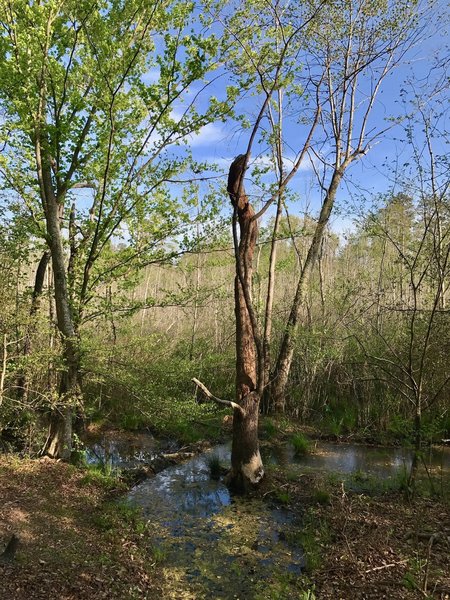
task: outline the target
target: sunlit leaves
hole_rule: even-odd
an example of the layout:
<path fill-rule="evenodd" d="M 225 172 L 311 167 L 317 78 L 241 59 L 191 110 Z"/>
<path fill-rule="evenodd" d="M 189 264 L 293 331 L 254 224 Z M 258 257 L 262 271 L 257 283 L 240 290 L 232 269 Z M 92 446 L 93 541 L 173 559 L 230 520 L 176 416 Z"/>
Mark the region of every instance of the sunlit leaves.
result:
<path fill-rule="evenodd" d="M 221 98 L 199 100 L 202 90 L 207 90 L 209 73 L 218 66 L 219 39 L 213 34 L 199 34 L 195 26 L 195 3 L 173 0 L 125 0 L 101 1 L 93 4 L 87 0 L 47 0 L 37 3 L 22 0 L 12 3 L 1 0 L 0 8 L 0 107 L 4 116 L 0 136 L 3 149 L 0 159 L 4 185 L 20 197 L 31 217 L 28 230 L 34 235 L 46 236 L 43 214 L 45 199 L 37 182 L 36 169 L 40 161 L 49 172 L 53 191 L 61 208 L 61 228 L 67 229 L 70 206 L 74 204 L 75 225 L 71 233 L 72 260 L 69 274 L 73 309 L 77 312 L 95 296 L 95 290 L 116 277 L 131 277 L 132 270 L 171 253 L 170 244 L 179 244 L 178 252 L 189 239 L 188 230 L 192 217 L 189 208 L 190 201 L 173 183 L 192 165 L 191 157 L 175 147 L 188 144 L 191 136 L 209 123 L 229 113 L 238 95 L 237 88 L 230 87 Z"/>

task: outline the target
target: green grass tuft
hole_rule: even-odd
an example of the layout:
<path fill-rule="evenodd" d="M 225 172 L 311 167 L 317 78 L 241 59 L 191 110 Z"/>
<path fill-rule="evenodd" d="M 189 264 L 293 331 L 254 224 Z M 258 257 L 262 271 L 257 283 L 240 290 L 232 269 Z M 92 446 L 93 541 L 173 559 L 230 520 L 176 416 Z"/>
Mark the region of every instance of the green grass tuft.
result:
<path fill-rule="evenodd" d="M 121 490 L 125 491 L 126 487 L 121 478 L 120 470 L 114 468 L 109 464 L 104 465 L 87 465 L 85 474 L 81 480 L 81 485 L 96 485 L 101 487 L 107 491 L 112 491 Z"/>
<path fill-rule="evenodd" d="M 330 502 L 330 493 L 325 490 L 319 489 L 314 491 L 313 497 L 313 501 L 318 504 L 323 505 L 329 504 Z"/>
<path fill-rule="evenodd" d="M 274 422 L 270 419 L 266 419 L 263 425 L 265 437 L 268 439 L 271 439 L 275 437 L 278 431 L 277 427 Z"/>
<path fill-rule="evenodd" d="M 207 463 L 209 470 L 211 479 L 215 480 L 219 480 L 222 472 L 222 467 L 220 459 L 216 454 L 212 454 L 207 458 Z"/>
<path fill-rule="evenodd" d="M 290 503 L 292 499 L 291 494 L 287 491 L 281 490 L 277 490 L 274 495 L 275 499 L 279 502 L 284 505 L 288 505 Z"/>
<path fill-rule="evenodd" d="M 298 433 L 293 435 L 291 439 L 291 443 L 294 448 L 295 454 L 299 456 L 309 453 L 310 449 L 310 441 L 303 433 Z"/>

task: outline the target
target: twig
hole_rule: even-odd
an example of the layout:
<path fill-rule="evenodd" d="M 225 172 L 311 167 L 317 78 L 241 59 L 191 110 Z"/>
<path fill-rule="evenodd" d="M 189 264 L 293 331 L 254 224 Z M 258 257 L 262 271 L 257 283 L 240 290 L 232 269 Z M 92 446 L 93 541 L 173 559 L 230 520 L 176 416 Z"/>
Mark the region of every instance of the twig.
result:
<path fill-rule="evenodd" d="M 405 560 L 402 560 L 396 562 L 383 565 L 369 569 L 368 568 L 365 572 L 366 574 L 372 572 L 379 571 L 384 569 L 391 568 L 398 565 L 405 564 L 409 561 Z"/>
<path fill-rule="evenodd" d="M 434 541 L 438 538 L 439 534 L 435 532 L 429 539 L 427 551 L 427 555 L 423 581 L 422 590 L 425 594 L 427 593 L 428 581 L 432 548 Z"/>
<path fill-rule="evenodd" d="M 279 489 L 281 489 L 286 487 L 290 484 L 288 483 L 282 485 L 277 487 L 278 488 L 273 488 L 267 492 L 263 494 L 262 498 L 263 497 L 264 498 L 268 495 L 269 495 L 274 492 L 275 492 Z"/>

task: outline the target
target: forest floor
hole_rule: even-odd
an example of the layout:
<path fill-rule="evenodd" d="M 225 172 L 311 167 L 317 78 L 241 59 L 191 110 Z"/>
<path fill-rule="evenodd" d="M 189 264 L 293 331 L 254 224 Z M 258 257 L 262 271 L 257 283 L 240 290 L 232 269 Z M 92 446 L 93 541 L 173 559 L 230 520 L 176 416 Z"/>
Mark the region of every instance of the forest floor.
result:
<path fill-rule="evenodd" d="M 423 598 L 450 599 L 450 507 L 440 499 L 418 495 L 413 501 L 406 500 L 404 494 L 396 491 L 378 492 L 377 482 L 362 480 L 351 486 L 325 474 L 311 473 L 300 475 L 278 469 L 271 469 L 259 495 L 270 504 L 282 505 L 299 519 L 301 526 L 288 531 L 286 537 L 293 547 L 303 547 L 307 567 L 300 577 L 292 575 L 267 580 L 256 596 L 248 589 L 243 595 L 217 596 L 225 598 L 286 600 L 292 598 L 303 600 L 408 600 Z M 29 460 L 0 455 L 0 551 L 14 533 L 20 540 L 14 560 L 4 565 L 0 560 L 0 598 L 23 599 L 87 600 L 93 598 L 116 600 L 183 598 L 188 596 L 169 594 L 169 580 L 165 575 L 170 567 L 152 546 L 148 525 L 143 522 L 137 512 L 117 500 L 126 489 L 124 484 L 98 472 L 44 459 Z M 249 540 L 247 555 L 241 559 L 239 577 L 244 576 L 247 565 L 251 582 L 253 555 L 256 551 Z M 211 589 L 206 596 L 200 593 L 195 598 L 211 598 Z"/>
<path fill-rule="evenodd" d="M 306 474 L 296 481 L 286 480 L 286 475 L 277 473 L 273 478 L 272 486 L 282 490 L 290 509 L 301 516 L 302 526 L 298 542 L 304 549 L 306 561 L 305 587 L 316 594 L 303 597 L 309 600 L 401 600 L 425 598 L 445 600 L 450 599 L 450 514 L 448 502 L 441 499 L 418 495 L 412 500 L 407 500 L 403 492 L 391 490 L 383 493 L 378 490 L 376 481 L 360 482 L 359 491 L 324 474 Z"/>
<path fill-rule="evenodd" d="M 0 544 L 4 546 L 14 533 L 19 539 L 18 551 L 10 564 L 0 564 L 0 598 L 15 600 L 73 600 L 86 599 L 129 600 L 161 597 L 157 566 L 146 541 L 144 526 L 136 512 L 121 504 L 110 501 L 111 495 L 123 491 L 120 487 L 115 489 L 113 480 L 67 464 L 44 459 L 36 460 L 19 459 L 9 456 L 0 457 Z"/>

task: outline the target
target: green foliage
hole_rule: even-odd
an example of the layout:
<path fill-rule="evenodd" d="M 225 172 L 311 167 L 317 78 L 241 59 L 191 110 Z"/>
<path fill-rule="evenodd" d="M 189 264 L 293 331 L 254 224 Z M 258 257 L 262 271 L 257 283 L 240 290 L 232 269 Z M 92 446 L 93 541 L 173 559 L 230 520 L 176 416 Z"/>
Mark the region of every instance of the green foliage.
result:
<path fill-rule="evenodd" d="M 394 476 L 390 477 L 380 477 L 371 473 L 358 470 L 352 473 L 347 480 L 349 486 L 356 491 L 369 495 L 375 495 L 398 491 L 407 492 L 409 488 L 409 472 L 406 466 L 402 466 Z"/>
<path fill-rule="evenodd" d="M 313 120 L 316 95 L 309 92 L 308 75 L 315 72 L 319 104 L 329 105 L 328 87 L 356 91 L 352 102 L 334 102 L 345 108 L 341 129 L 349 131 L 363 120 L 349 116 L 349 105 L 367 106 L 367 83 L 389 63 L 408 45 L 408 35 L 416 36 L 417 2 L 347 2 L 331 6 L 283 2 L 276 8 L 255 0 L 232 9 L 212 0 L 201 16 L 203 36 L 197 31 L 198 11 L 194 3 L 175 0 L 159 3 L 134 0 L 93 5 L 86 0 L 61 2 L 18 0 L 0 5 L 0 168 L 3 193 L 0 209 L 0 340 L 6 340 L 0 407 L 1 447 L 36 455 L 45 441 L 48 414 L 61 407 L 58 380 L 65 369 L 60 336 L 56 334 L 51 276 L 46 283 L 40 307 L 30 314 L 35 263 L 49 243 L 48 216 L 41 169 L 57 200 L 70 298 L 83 377 L 84 404 L 77 400 L 75 410 L 90 420 L 106 421 L 126 429 L 151 428 L 186 442 L 219 437 L 222 412 L 214 405 L 197 403 L 190 380 L 197 375 L 222 397 L 234 397 L 233 283 L 234 271 L 229 228 L 224 226 L 223 197 L 216 187 L 193 180 L 210 166 L 192 159 L 189 144 L 206 125 L 234 117 L 242 128 L 254 126 L 248 111 L 269 92 L 269 104 L 257 136 L 265 148 L 276 149 L 284 117 L 291 128 L 301 125 L 299 140 Z M 295 340 L 295 352 L 288 397 L 288 415 L 312 422 L 338 438 L 358 430 L 366 436 L 411 439 L 416 390 L 421 389 L 422 417 L 420 432 L 425 440 L 440 439 L 449 429 L 447 366 L 449 341 L 449 317 L 438 289 L 445 289 L 449 271 L 445 252 L 450 212 L 446 185 L 449 161 L 440 154 L 431 169 L 418 152 L 414 173 L 394 185 L 403 192 L 379 196 L 347 239 L 327 230 L 320 248 L 320 268 L 312 271 Z M 290 307 L 299 265 L 305 260 L 316 222 L 315 215 L 291 214 L 280 219 L 273 329 L 273 359 Z M 262 313 L 274 219 L 270 214 L 261 231 L 254 296 Z M 261 197 L 270 197 L 277 189 L 275 161 L 271 153 L 254 159 L 251 175 Z M 227 86 L 214 98 L 207 87 L 229 68 Z M 332 128 L 322 112 L 320 140 L 322 156 L 322 140 L 333 138 L 337 114 Z M 283 202 L 298 209 L 299 197 L 285 188 Z M 278 426 L 268 419 L 262 427 L 268 440 L 276 435 Z M 308 451 L 304 439 L 292 439 L 298 453 Z M 235 104 L 241 95 L 251 98 L 233 115 Z M 219 19 L 211 29 L 211 15 L 219 16 L 225 32 L 219 36 Z M 446 138 L 445 128 L 435 126 L 432 137 Z M 410 125 L 405 132 L 411 148 L 416 141 Z M 443 120 L 430 112 L 423 126 Z M 433 102 L 420 101 L 420 111 L 433 109 Z M 182 178 L 187 182 L 180 191 L 170 182 Z M 347 148 L 352 149 L 359 135 L 354 131 Z M 344 48 L 356 49 L 347 62 Z M 25 353 L 25 340 L 30 339 L 32 351 Z M 425 187 L 411 190 L 411 180 Z M 20 392 L 25 379 L 27 395 Z"/>
<path fill-rule="evenodd" d="M 295 454 L 299 456 L 305 455 L 305 454 L 309 453 L 310 449 L 310 441 L 304 434 L 300 433 L 296 433 L 291 437 L 290 441 L 294 449 Z"/>
<path fill-rule="evenodd" d="M 183 443 L 191 443 L 203 439 L 218 439 L 221 432 L 221 422 L 224 412 L 213 402 L 198 403 L 191 380 L 194 375 L 204 378 L 212 389 L 219 389 L 221 395 L 231 397 L 233 388 L 228 373 L 228 356 L 208 354 L 204 357 L 200 371 L 197 359 L 190 360 L 187 348 L 182 344 L 174 346 L 171 353 L 166 350 L 173 344 L 168 337 L 163 342 L 159 336 L 149 336 L 144 339 L 134 335 L 128 329 L 124 329 L 121 338 L 123 342 L 112 347 L 104 343 L 103 338 L 91 338 L 84 354 L 86 358 L 85 367 L 87 374 L 85 380 L 86 408 L 91 419 L 101 418 L 107 412 L 111 423 L 130 429 L 141 429 L 148 428 L 161 434 L 176 438 Z"/>
<path fill-rule="evenodd" d="M 304 591 L 300 593 L 299 600 L 316 600 L 316 596 L 314 592 L 314 586 L 312 586 L 312 588 L 308 590 Z"/>
<path fill-rule="evenodd" d="M 263 428 L 265 437 L 269 440 L 275 437 L 278 431 L 278 428 L 276 424 L 270 419 L 266 418 L 263 423 Z"/>
<path fill-rule="evenodd" d="M 37 3 L 20 0 L 11 4 L 0 3 L 0 107 L 2 118 L 0 129 L 0 172 L 5 201 L 0 210 L 2 231 L 9 219 L 16 225 L 13 229 L 21 253 L 11 253 L 10 260 L 25 259 L 32 266 L 42 246 L 61 245 L 63 255 L 52 248 L 52 262 L 60 267 L 55 277 L 57 322 L 65 340 L 73 337 L 74 355 L 79 355 L 78 340 L 88 333 L 84 327 L 102 315 L 113 324 L 116 313 L 131 315 L 143 305 L 130 298 L 147 264 L 177 258 L 183 250 L 200 245 L 200 239 L 192 239 L 192 221 L 197 226 L 198 238 L 208 235 L 208 221 L 218 215 L 217 199 L 210 193 L 202 194 L 207 200 L 198 203 L 199 187 L 187 184 L 185 190 L 175 195 L 167 182 L 187 171 L 201 172 L 207 166 L 194 163 L 187 144 L 207 124 L 230 114 L 239 91 L 231 85 L 216 98 L 191 91 L 197 83 L 207 89 L 209 73 L 216 69 L 220 41 L 214 34 L 201 36 L 192 29 L 198 17 L 193 3 L 176 0 L 143 3 L 139 1 L 100 3 L 46 0 Z M 37 391 L 29 405 L 54 414 L 59 378 L 67 367 L 60 355 L 54 360 L 47 356 L 40 364 L 49 371 L 45 382 L 37 380 L 37 352 L 6 366 Z M 22 352 L 20 340 L 35 332 L 28 305 L 14 332 L 14 323 L 8 324 L 8 336 L 13 330 L 19 357 Z M 189 294 L 184 290 L 166 297 L 166 302 L 185 302 Z M 61 355 L 64 344 L 47 340 L 42 345 Z M 124 414 L 125 426 L 138 426 L 142 422 L 133 414 Z M 20 287 L 16 277 L 16 296 L 9 305 L 17 310 Z M 8 427 L 12 415 L 0 416 L 0 427 Z M 196 205 L 202 206 L 194 219 L 190 211 Z"/>
<path fill-rule="evenodd" d="M 403 416 L 394 414 L 390 420 L 387 428 L 387 432 L 393 435 L 397 439 L 405 439 L 411 441 L 413 433 L 413 427 L 411 421 Z"/>
<path fill-rule="evenodd" d="M 292 470 L 288 470 L 285 475 L 287 481 L 296 482 L 299 480 L 299 474 L 297 470 L 293 469 Z"/>
<path fill-rule="evenodd" d="M 268 581 L 261 585 L 262 591 L 256 593 L 253 600 L 284 600 L 292 597 L 299 598 L 303 598 L 303 592 L 298 591 L 299 584 L 297 576 L 282 569 L 278 569 L 273 573 Z"/>
<path fill-rule="evenodd" d="M 357 418 L 356 407 L 349 402 L 344 402 L 340 403 L 336 402 L 331 402 L 325 409 L 324 427 L 327 432 L 337 437 L 338 437 L 355 430 L 357 423 Z"/>
<path fill-rule="evenodd" d="M 322 489 L 318 489 L 314 491 L 313 496 L 313 501 L 318 504 L 323 505 L 329 504 L 331 498 L 330 493 L 326 490 Z"/>
<path fill-rule="evenodd" d="M 167 552 L 162 546 L 152 545 L 151 544 L 150 551 L 150 552 L 152 556 L 155 563 L 163 563 L 167 556 Z"/>
<path fill-rule="evenodd" d="M 125 502 L 105 502 L 94 515 L 94 522 L 97 527 L 103 531 L 113 534 L 122 530 L 124 525 L 133 530 L 134 533 L 141 534 L 145 531 L 145 523 L 142 519 L 141 511 Z"/>
<path fill-rule="evenodd" d="M 274 495 L 275 500 L 283 505 L 289 505 L 292 499 L 291 495 L 288 491 L 280 489 L 276 489 L 278 490 L 275 490 Z"/>
<path fill-rule="evenodd" d="M 109 464 L 105 464 L 103 465 L 88 465 L 86 468 L 86 472 L 80 482 L 84 485 L 94 485 L 102 487 L 106 491 L 111 492 L 120 490 L 124 491 L 126 487 L 120 476 L 120 471 L 114 468 Z"/>
<path fill-rule="evenodd" d="M 306 572 L 310 574 L 321 566 L 322 558 L 322 548 L 329 543 L 331 538 L 331 534 L 327 522 L 318 517 L 313 508 L 309 508 L 306 512 L 303 519 L 301 528 L 289 534 L 287 539 L 289 543 L 302 548 L 306 561 Z"/>
<path fill-rule="evenodd" d="M 403 577 L 402 580 L 402 585 L 408 590 L 413 591 L 418 589 L 419 588 L 418 583 L 416 579 L 416 575 L 409 571 L 407 571 Z"/>

